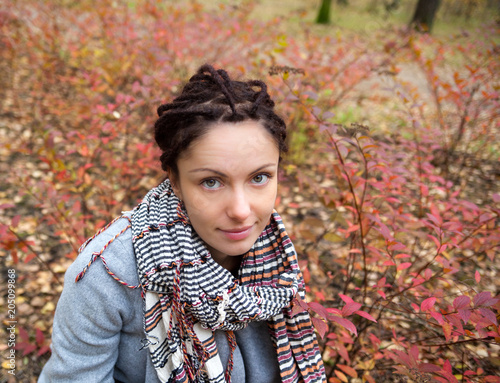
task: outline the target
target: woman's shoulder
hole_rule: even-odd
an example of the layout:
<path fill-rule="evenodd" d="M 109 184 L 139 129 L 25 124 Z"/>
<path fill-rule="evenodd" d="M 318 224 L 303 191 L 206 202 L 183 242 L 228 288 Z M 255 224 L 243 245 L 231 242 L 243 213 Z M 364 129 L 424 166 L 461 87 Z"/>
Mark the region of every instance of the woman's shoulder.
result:
<path fill-rule="evenodd" d="M 130 227 L 130 220 L 131 212 L 124 212 L 122 216 L 110 224 L 106 229 L 89 239 L 71 266 L 67 270 L 64 282 L 80 280 L 86 278 L 91 279 L 101 278 L 118 279 L 129 285 L 139 285 L 136 261 L 132 241 L 132 235 Z"/>

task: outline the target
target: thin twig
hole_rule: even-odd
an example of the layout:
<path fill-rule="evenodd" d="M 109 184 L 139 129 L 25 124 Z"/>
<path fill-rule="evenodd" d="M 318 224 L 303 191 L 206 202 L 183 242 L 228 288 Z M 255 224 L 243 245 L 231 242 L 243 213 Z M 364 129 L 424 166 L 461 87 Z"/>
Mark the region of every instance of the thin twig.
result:
<path fill-rule="evenodd" d="M 29 243 L 20 236 L 16 231 L 9 227 L 9 231 L 34 254 L 38 261 L 49 271 L 50 271 L 55 278 L 57 282 L 60 286 L 63 286 L 58 276 L 52 269 L 50 265 L 44 260 L 42 258 Z"/>

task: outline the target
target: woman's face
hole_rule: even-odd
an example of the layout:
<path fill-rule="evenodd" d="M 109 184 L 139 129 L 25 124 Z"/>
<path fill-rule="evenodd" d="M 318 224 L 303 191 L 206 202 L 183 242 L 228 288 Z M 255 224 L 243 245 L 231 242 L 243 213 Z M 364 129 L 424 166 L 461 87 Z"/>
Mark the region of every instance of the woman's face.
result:
<path fill-rule="evenodd" d="M 169 174 L 176 195 L 183 201 L 192 226 L 205 243 L 215 261 L 229 269 L 235 258 L 229 258 L 246 253 L 252 246 L 268 222 L 273 210 L 276 197 L 279 155 L 279 151 L 270 133 L 258 122 L 249 120 L 237 123 L 219 123 L 211 126 L 206 134 L 192 143 L 177 161 L 178 175 Z"/>

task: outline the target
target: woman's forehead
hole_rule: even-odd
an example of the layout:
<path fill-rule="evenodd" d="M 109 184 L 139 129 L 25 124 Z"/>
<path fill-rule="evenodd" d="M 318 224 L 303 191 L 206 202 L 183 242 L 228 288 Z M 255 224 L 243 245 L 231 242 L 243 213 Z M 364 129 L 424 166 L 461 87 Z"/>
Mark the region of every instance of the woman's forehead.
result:
<path fill-rule="evenodd" d="M 195 167 L 206 168 L 211 168 L 216 167 L 220 169 L 248 168 L 271 163 L 278 163 L 279 159 L 279 151 L 275 141 L 272 136 L 259 122 L 253 121 L 245 121 L 237 123 L 223 123 L 213 124 L 205 134 L 197 140 L 191 144 L 185 154 L 179 158 L 179 166 L 185 165 L 191 169 Z"/>

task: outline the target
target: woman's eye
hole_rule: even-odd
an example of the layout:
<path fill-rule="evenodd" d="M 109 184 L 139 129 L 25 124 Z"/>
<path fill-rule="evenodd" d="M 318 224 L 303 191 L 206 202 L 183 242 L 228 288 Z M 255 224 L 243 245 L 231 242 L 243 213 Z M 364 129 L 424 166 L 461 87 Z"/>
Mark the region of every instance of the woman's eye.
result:
<path fill-rule="evenodd" d="M 265 174 L 258 174 L 260 175 L 256 175 L 252 180 L 253 183 L 258 184 L 264 184 L 269 180 L 269 176 Z"/>
<path fill-rule="evenodd" d="M 214 179 L 207 179 L 209 180 L 205 180 L 200 184 L 203 186 L 208 189 L 215 189 L 220 187 L 221 186 L 220 182 Z"/>

